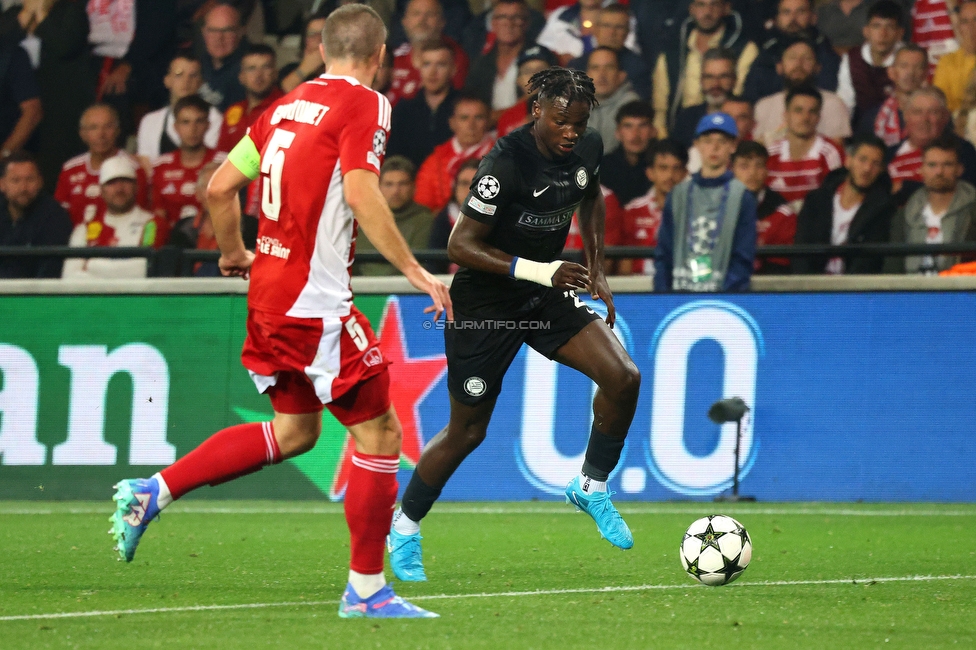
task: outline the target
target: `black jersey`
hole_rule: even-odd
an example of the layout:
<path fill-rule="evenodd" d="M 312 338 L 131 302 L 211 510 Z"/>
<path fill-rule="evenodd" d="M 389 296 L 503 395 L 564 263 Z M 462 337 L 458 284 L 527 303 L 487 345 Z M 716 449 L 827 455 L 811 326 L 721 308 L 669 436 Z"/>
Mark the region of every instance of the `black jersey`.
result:
<path fill-rule="evenodd" d="M 467 217 L 493 226 L 486 242 L 510 255 L 545 263 L 556 260 L 562 252 L 573 216 L 583 200 L 600 194 L 599 169 L 603 151 L 602 138 L 597 131 L 588 128 L 570 154 L 562 159 L 549 160 L 539 152 L 529 123 L 498 140 L 479 167 L 460 211 Z M 516 307 L 527 302 L 541 287 L 537 283 L 461 267 L 451 287 L 452 297 L 464 313 L 471 315 L 482 307 Z"/>

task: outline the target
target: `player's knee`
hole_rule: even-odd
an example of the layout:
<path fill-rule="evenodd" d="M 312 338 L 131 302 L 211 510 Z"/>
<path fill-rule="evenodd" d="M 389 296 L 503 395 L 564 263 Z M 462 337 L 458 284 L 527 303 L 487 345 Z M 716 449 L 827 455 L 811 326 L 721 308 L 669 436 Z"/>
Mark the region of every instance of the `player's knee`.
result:
<path fill-rule="evenodd" d="M 274 431 L 282 458 L 290 458 L 305 453 L 314 447 L 319 437 L 321 429 L 321 419 L 315 418 L 277 417 L 274 424 Z"/>
<path fill-rule="evenodd" d="M 388 417 L 382 428 L 382 441 L 385 447 L 394 447 L 399 450 L 402 444 L 402 427 L 398 419 L 394 417 Z"/>
<path fill-rule="evenodd" d="M 639 370 L 633 362 L 629 360 L 623 364 L 617 372 L 610 388 L 615 396 L 615 401 L 622 403 L 636 403 L 638 398 L 641 381 L 641 375 Z"/>
<path fill-rule="evenodd" d="M 455 438 L 460 447 L 469 453 L 478 447 L 484 440 L 486 436 L 486 428 L 479 426 L 467 426 Z"/>

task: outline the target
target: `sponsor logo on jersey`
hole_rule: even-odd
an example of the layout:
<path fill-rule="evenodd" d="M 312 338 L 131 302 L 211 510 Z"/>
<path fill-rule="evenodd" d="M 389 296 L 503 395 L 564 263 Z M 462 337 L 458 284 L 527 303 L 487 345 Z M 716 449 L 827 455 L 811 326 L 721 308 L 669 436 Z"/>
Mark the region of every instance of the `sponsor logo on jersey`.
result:
<path fill-rule="evenodd" d="M 184 175 L 184 169 L 176 169 L 174 170 L 167 170 L 163 172 L 162 179 L 169 181 L 177 180 L 181 180 Z"/>
<path fill-rule="evenodd" d="M 281 121 L 286 120 L 317 126 L 325 115 L 331 109 L 323 105 L 303 100 L 298 100 L 276 107 L 270 121 L 271 126 L 278 125 Z"/>
<path fill-rule="evenodd" d="M 375 367 L 383 362 L 382 354 L 378 348 L 374 347 L 368 350 L 364 353 L 363 360 L 364 364 L 368 367 Z"/>
<path fill-rule="evenodd" d="M 535 230 L 544 230 L 551 231 L 561 229 L 570 223 L 577 206 L 572 206 L 571 208 L 553 213 L 543 214 L 534 214 L 527 212 L 523 212 L 518 219 L 518 225 Z"/>
<path fill-rule="evenodd" d="M 470 197 L 467 204 L 473 209 L 485 215 L 494 215 L 498 206 L 490 204 L 485 204 L 474 197 Z"/>
<path fill-rule="evenodd" d="M 80 183 L 87 179 L 87 172 L 82 171 L 76 173 L 69 176 L 69 183 Z"/>
<path fill-rule="evenodd" d="M 477 191 L 480 196 L 485 199 L 491 199 L 497 196 L 500 190 L 500 183 L 494 176 L 486 175 L 479 180 L 477 184 Z"/>
<path fill-rule="evenodd" d="M 585 189 L 588 184 L 588 176 L 585 168 L 581 167 L 577 171 L 575 175 L 575 179 L 577 186 L 581 189 Z"/>
<path fill-rule="evenodd" d="M 373 151 L 377 157 L 385 155 L 387 139 L 386 131 L 381 128 L 374 133 L 372 143 Z"/>
<path fill-rule="evenodd" d="M 187 181 L 182 184 L 180 188 L 180 193 L 185 196 L 193 196 L 196 191 L 196 183 L 191 181 Z"/>
<path fill-rule="evenodd" d="M 287 260 L 290 254 L 290 249 L 283 246 L 281 242 L 277 239 L 271 237 L 263 236 L 257 239 L 256 246 L 258 253 L 266 254 Z"/>
<path fill-rule="evenodd" d="M 466 393 L 473 397 L 477 397 L 483 395 L 487 388 L 486 382 L 481 377 L 470 377 L 465 380 L 463 387 Z"/>

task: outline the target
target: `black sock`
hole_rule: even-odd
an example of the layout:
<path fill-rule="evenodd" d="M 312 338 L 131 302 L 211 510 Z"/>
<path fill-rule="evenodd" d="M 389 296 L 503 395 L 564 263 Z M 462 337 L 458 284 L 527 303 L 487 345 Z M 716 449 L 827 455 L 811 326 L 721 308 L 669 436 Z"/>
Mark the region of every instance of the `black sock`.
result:
<path fill-rule="evenodd" d="M 419 522 L 427 515 L 434 503 L 440 497 L 441 489 L 428 486 L 415 470 L 401 499 L 401 509 L 406 516 L 413 521 Z"/>
<path fill-rule="evenodd" d="M 624 444 L 626 438 L 617 438 L 608 436 L 598 431 L 594 426 L 591 430 L 582 470 L 582 474 L 597 481 L 606 482 L 619 461 Z"/>

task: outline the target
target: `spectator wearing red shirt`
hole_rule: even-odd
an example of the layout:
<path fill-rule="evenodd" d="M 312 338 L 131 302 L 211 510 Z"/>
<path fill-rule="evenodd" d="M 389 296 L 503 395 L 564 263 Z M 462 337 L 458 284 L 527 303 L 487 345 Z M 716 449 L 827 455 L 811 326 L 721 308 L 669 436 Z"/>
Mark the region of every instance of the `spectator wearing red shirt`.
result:
<path fill-rule="evenodd" d="M 182 219 L 170 233 L 168 244 L 182 249 L 197 250 L 219 250 L 206 196 L 208 183 L 219 166 L 219 162 L 213 161 L 202 166 L 198 172 L 195 185 L 196 189 L 196 199 L 201 208 L 194 219 Z M 193 276 L 217 277 L 221 275 L 216 261 L 195 263 L 193 269 Z"/>
<path fill-rule="evenodd" d="M 507 135 L 519 127 L 530 122 L 530 103 L 534 99 L 528 96 L 529 81 L 533 75 L 557 64 L 555 55 L 547 49 L 538 45 L 534 45 L 522 51 L 518 59 L 518 74 L 516 78 L 516 83 L 519 100 L 511 107 L 502 112 L 498 120 L 497 128 L 498 138 Z"/>
<path fill-rule="evenodd" d="M 796 231 L 796 214 L 780 194 L 766 187 L 766 182 L 768 175 L 767 163 L 769 155 L 766 149 L 761 144 L 750 141 L 740 141 L 732 158 L 732 169 L 734 174 L 757 198 L 757 246 L 772 245 L 793 245 Z M 790 272 L 790 258 L 756 258 L 754 272 L 760 274 L 785 274 Z"/>
<path fill-rule="evenodd" d="M 455 52 L 455 73 L 451 83 L 457 90 L 463 87 L 469 68 L 469 60 L 467 55 L 459 44 L 443 34 L 445 23 L 442 5 L 436 0 L 409 0 L 401 22 L 408 39 L 408 41 L 393 51 L 393 65 L 391 82 L 386 94 L 393 106 L 401 99 L 414 97 L 421 87 L 419 52 L 419 43 L 444 38 Z"/>
<path fill-rule="evenodd" d="M 782 195 L 795 211 L 799 210 L 806 195 L 818 187 L 829 172 L 842 166 L 844 161 L 843 149 L 831 140 L 817 133 L 817 125 L 820 119 L 822 96 L 818 90 L 810 85 L 790 89 L 787 93 L 785 119 L 787 136 L 768 145 L 769 159 L 767 164 L 769 173 L 768 186 Z"/>
<path fill-rule="evenodd" d="M 158 248 L 166 238 L 166 224 L 146 210 L 136 204 L 137 182 L 137 166 L 130 157 L 114 156 L 104 161 L 99 170 L 99 185 L 106 209 L 91 221 L 76 225 L 69 240 L 69 247 L 131 247 L 142 246 Z M 140 257 L 131 259 L 73 258 L 65 261 L 61 277 L 74 279 L 95 278 L 146 278 L 148 259 Z"/>
<path fill-rule="evenodd" d="M 603 196 L 606 208 L 605 215 L 604 246 L 615 246 L 621 244 L 621 230 L 623 218 L 623 211 L 619 201 L 612 190 L 601 184 L 600 188 Z M 564 250 L 575 251 L 585 250 L 580 232 L 577 214 L 573 214 Z M 607 275 L 614 274 L 615 260 L 607 259 L 604 262 L 604 270 Z M 584 260 L 583 264 L 588 264 Z"/>
<path fill-rule="evenodd" d="M 435 148 L 432 154 L 425 160 L 417 174 L 415 200 L 419 204 L 424 205 L 436 214 L 446 206 L 451 198 L 454 179 L 462 163 L 468 160 L 481 158 L 489 152 L 495 141 L 494 134 L 488 131 L 489 108 L 482 100 L 474 96 L 462 94 L 455 102 L 453 112 L 449 122 L 454 137 Z"/>
<path fill-rule="evenodd" d="M 657 245 L 657 235 L 661 224 L 664 206 L 668 195 L 673 188 L 684 179 L 687 174 L 688 152 L 681 144 L 673 140 L 665 139 L 652 144 L 645 157 L 645 173 L 652 186 L 645 195 L 635 198 L 624 206 L 621 244 L 627 246 L 642 246 L 652 249 Z M 618 264 L 618 275 L 653 275 L 654 269 L 653 259 L 622 259 Z"/>
<path fill-rule="evenodd" d="M 64 163 L 55 191 L 55 198 L 69 213 L 75 225 L 93 220 L 104 212 L 105 206 L 99 181 L 99 174 L 102 164 L 107 160 L 117 155 L 127 158 L 135 169 L 136 191 L 136 206 L 148 207 L 149 185 L 146 172 L 135 158 L 119 148 L 117 144 L 120 134 L 119 116 L 114 108 L 106 104 L 94 104 L 84 111 L 80 120 L 80 136 L 89 151 L 70 159 Z"/>
<path fill-rule="evenodd" d="M 921 183 L 922 152 L 926 146 L 943 135 L 955 141 L 959 152 L 959 160 L 964 169 L 962 179 L 976 186 L 976 150 L 970 143 L 954 134 L 950 128 L 951 117 L 944 92 L 935 86 L 924 86 L 911 95 L 905 108 L 905 119 L 906 137 L 902 142 L 888 149 L 888 170 L 899 205 L 903 205 Z"/>
<path fill-rule="evenodd" d="M 891 93 L 874 114 L 869 114 L 861 124 L 860 131 L 871 131 L 883 140 L 887 146 L 893 146 L 901 142 L 906 136 L 904 114 L 903 110 L 911 94 L 925 83 L 927 72 L 927 55 L 924 49 L 914 44 L 906 44 L 895 53 L 894 60 L 887 70 L 888 77 L 892 83 Z"/>
<path fill-rule="evenodd" d="M 927 52 L 928 66 L 928 77 L 931 77 L 941 56 L 957 50 L 959 45 L 956 40 L 946 0 L 915 0 L 911 10 L 912 23 L 911 40 Z"/>
<path fill-rule="evenodd" d="M 455 178 L 452 200 L 448 204 L 435 218 L 431 230 L 428 248 L 446 250 L 451 233 L 460 213 L 460 207 L 466 198 L 480 163 L 479 159 L 471 159 L 461 164 Z M 446 262 L 442 263 L 431 263 L 426 265 L 431 272 L 446 273 L 456 273 L 459 268 L 457 264 Z"/>
<path fill-rule="evenodd" d="M 245 99 L 230 106 L 225 112 L 217 149 L 228 153 L 244 135 L 253 122 L 272 104 L 284 95 L 277 85 L 276 54 L 272 47 L 262 44 L 257 44 L 249 47 L 242 59 L 239 80 L 245 91 Z"/>
<path fill-rule="evenodd" d="M 165 154 L 158 159 L 153 168 L 153 213 L 172 229 L 184 218 L 195 222 L 202 210 L 197 194 L 197 178 L 202 167 L 216 159 L 219 163 L 226 155 L 205 146 L 204 138 L 209 126 L 209 104 L 196 94 L 179 100 L 174 107 L 175 127 L 181 142 L 180 148 L 173 152 Z"/>

